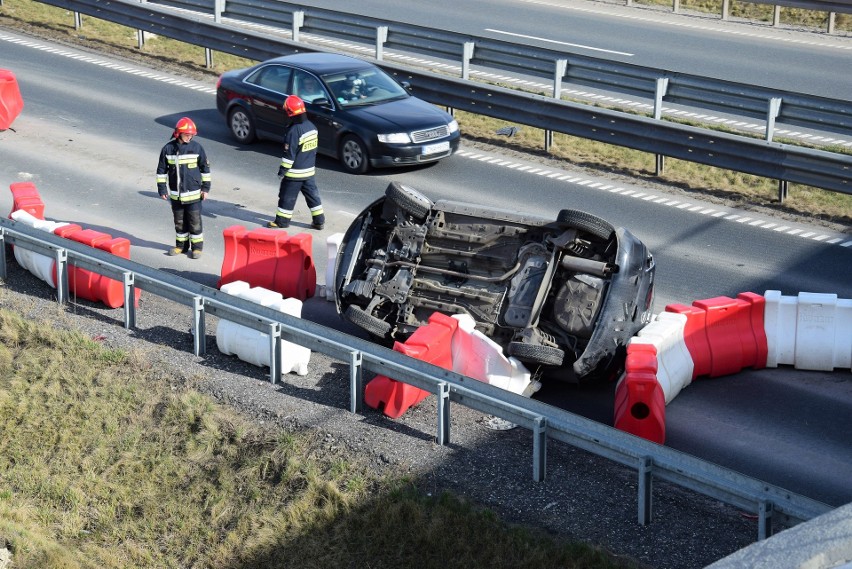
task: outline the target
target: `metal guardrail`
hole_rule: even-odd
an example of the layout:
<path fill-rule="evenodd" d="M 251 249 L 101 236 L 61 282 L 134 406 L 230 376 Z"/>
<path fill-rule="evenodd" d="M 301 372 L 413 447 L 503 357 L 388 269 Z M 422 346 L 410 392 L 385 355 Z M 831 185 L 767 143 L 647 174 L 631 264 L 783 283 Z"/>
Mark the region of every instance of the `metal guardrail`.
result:
<path fill-rule="evenodd" d="M 792 182 L 852 195 L 852 156 L 739 136 L 561 100 L 554 98 L 454 78 L 380 61 L 378 65 L 398 79 L 408 81 L 418 96 L 432 103 L 530 126 L 652 153 L 658 156 L 658 170 L 662 170 L 662 157 L 665 156 L 779 180 L 779 199 L 786 196 L 788 183 Z M 216 23 L 202 17 L 180 14 L 163 7 L 120 0 L 40 0 L 41 2 L 204 47 L 257 60 L 264 60 L 281 54 L 324 50 L 238 27 Z"/>
<path fill-rule="evenodd" d="M 384 48 L 402 50 L 460 62 L 462 79 L 468 79 L 471 66 L 504 70 L 516 74 L 537 76 L 550 81 L 552 95 L 559 99 L 565 83 L 642 98 L 654 104 L 654 116 L 660 118 L 662 102 L 716 111 L 766 121 L 765 138 L 772 141 L 775 122 L 852 136 L 852 103 L 798 92 L 791 92 L 613 61 L 579 54 L 429 28 L 272 0 L 146 0 L 152 3 L 183 8 L 213 15 L 216 21 L 226 18 L 290 30 L 295 42 L 302 32 L 375 46 L 375 57 L 382 61 Z M 852 12 L 852 1 L 846 7 Z"/>
<path fill-rule="evenodd" d="M 831 510 L 830 506 L 666 447 L 645 440 L 546 404 L 512 393 L 441 368 L 359 338 L 272 309 L 203 285 L 7 219 L 0 218 L 0 278 L 7 279 L 6 243 L 52 258 L 56 261 L 57 296 L 60 304 L 68 299 L 69 266 L 82 268 L 121 282 L 124 286 L 124 324 L 126 328 L 135 328 L 136 317 L 135 296 L 137 288 L 193 309 L 193 353 L 202 356 L 206 349 L 205 315 L 209 313 L 267 334 L 270 339 L 270 379 L 274 384 L 281 371 L 281 339 L 350 363 L 350 412 L 361 412 L 363 407 L 364 372 L 386 375 L 437 395 L 437 443 L 444 445 L 450 441 L 450 401 L 501 418 L 531 430 L 533 437 L 533 479 L 540 482 L 546 477 L 546 452 L 549 439 L 557 440 L 637 470 L 638 474 L 638 522 L 643 525 L 651 522 L 653 478 L 660 479 L 758 514 L 758 540 L 771 535 L 773 520 L 788 524 L 806 521 Z"/>
<path fill-rule="evenodd" d="M 772 26 L 778 26 L 780 22 L 780 10 L 782 6 L 812 11 L 828 12 L 827 33 L 834 34 L 837 13 L 852 13 L 852 1 L 846 0 L 827 1 L 823 0 L 744 0 L 747 2 L 774 6 Z M 731 6 L 731 0 L 721 0 L 721 20 L 728 20 Z M 680 11 L 680 0 L 672 0 L 672 9 L 675 14 Z M 625 0 L 627 6 L 635 5 L 634 0 Z"/>

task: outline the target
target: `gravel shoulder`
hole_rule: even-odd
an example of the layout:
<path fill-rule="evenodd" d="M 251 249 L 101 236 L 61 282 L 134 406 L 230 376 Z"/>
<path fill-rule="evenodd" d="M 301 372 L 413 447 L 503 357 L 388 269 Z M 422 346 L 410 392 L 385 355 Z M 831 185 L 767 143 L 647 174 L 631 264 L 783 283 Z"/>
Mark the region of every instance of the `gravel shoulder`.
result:
<path fill-rule="evenodd" d="M 407 475 L 426 493 L 450 491 L 496 513 L 506 522 L 541 528 L 559 538 L 583 540 L 652 568 L 701 568 L 755 541 L 758 530 L 754 518 L 724 504 L 665 483 L 654 484 L 653 522 L 645 527 L 637 523 L 637 472 L 586 452 L 551 440 L 547 447 L 547 480 L 537 483 L 532 480 L 532 435 L 524 428 L 496 431 L 488 426 L 490 417 L 456 404 L 451 409 L 450 445 L 440 446 L 434 442 L 437 424 L 435 398 L 430 397 L 395 421 L 368 407 L 362 414 L 349 413 L 349 364 L 313 352 L 306 377 L 288 373 L 276 386 L 267 381 L 268 369 L 255 367 L 216 350 L 216 318 L 207 316 L 206 356 L 193 356 L 190 309 L 143 292 L 137 314 L 137 328 L 130 330 L 123 328 L 123 310 L 74 299 L 63 306 L 55 302 L 55 291 L 13 262 L 9 262 L 7 280 L 0 285 L 0 305 L 32 318 L 47 319 L 64 328 L 76 329 L 112 348 L 140 351 L 152 362 L 152 379 L 168 381 L 174 375 L 216 400 L 230 406 L 263 428 L 308 432 L 322 442 L 323 453 L 351 455 L 381 475 Z M 306 301 L 303 316 L 320 321 L 328 318 L 331 304 L 317 298 Z"/>

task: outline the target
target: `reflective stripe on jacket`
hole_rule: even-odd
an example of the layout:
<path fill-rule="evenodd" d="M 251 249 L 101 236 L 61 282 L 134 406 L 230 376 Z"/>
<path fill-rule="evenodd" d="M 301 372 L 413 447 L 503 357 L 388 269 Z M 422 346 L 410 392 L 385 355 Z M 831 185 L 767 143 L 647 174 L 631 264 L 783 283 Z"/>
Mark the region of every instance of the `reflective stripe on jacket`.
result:
<path fill-rule="evenodd" d="M 171 199 L 185 203 L 190 203 L 201 199 L 201 192 L 210 192 L 211 182 L 211 176 L 209 162 L 202 146 L 193 139 L 184 145 L 176 139 L 172 139 L 162 149 L 160 155 L 156 173 L 158 192 L 162 197 L 168 195 Z"/>
<path fill-rule="evenodd" d="M 318 132 L 313 123 L 306 119 L 302 122 L 294 122 L 288 129 L 285 135 L 284 153 L 277 175 L 295 179 L 302 179 L 311 177 L 315 175 L 315 165 L 318 142 Z"/>

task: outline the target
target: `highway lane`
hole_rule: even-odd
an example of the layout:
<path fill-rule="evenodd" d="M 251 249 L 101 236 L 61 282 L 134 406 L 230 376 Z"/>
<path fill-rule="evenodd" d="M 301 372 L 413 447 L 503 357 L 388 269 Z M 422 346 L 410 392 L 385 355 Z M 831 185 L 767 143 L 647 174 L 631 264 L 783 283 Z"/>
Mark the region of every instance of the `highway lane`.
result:
<path fill-rule="evenodd" d="M 651 67 L 845 100 L 849 100 L 848 78 L 836 70 L 849 69 L 852 42 L 849 38 L 777 29 L 764 25 L 721 22 L 717 16 L 698 17 L 612 5 L 606 2 L 588 2 L 576 0 L 436 0 L 426 3 L 407 3 L 402 11 L 397 4 L 383 0 L 363 0 L 354 5 L 346 0 L 309 0 L 300 4 L 383 19 L 392 13 L 395 20 L 416 25 L 486 37 Z"/>
<path fill-rule="evenodd" d="M 16 72 L 26 108 L 11 130 L 0 133 L 0 185 L 32 178 L 44 198 L 48 218 L 73 222 L 132 240 L 134 260 L 214 286 L 222 261 L 222 229 L 235 224 L 253 228 L 271 217 L 275 204 L 279 150 L 273 143 L 240 149 L 232 140 L 214 107 L 213 82 L 200 84 L 190 80 L 0 31 L 3 66 Z M 584 173 L 554 170 L 532 159 L 513 158 L 465 147 L 460 155 L 430 167 L 382 171 L 359 177 L 343 174 L 335 162 L 322 159 L 318 177 L 329 219 L 325 232 L 313 234 L 319 281 L 324 281 L 325 236 L 344 230 L 353 216 L 382 193 L 390 180 L 403 180 L 435 199 L 448 198 L 490 203 L 551 217 L 564 206 L 584 209 L 630 229 L 650 246 L 658 263 L 657 311 L 669 303 L 777 289 L 788 295 L 802 291 L 834 293 L 852 299 L 852 247 L 847 236 L 811 226 L 791 224 Z M 838 442 L 852 439 L 850 372 L 798 372 L 786 369 L 748 372 L 735 377 L 699 381 L 685 390 L 668 408 L 669 445 L 835 505 L 851 501 L 852 450 Z M 155 197 L 154 170 L 159 149 L 169 136 L 177 118 L 191 115 L 200 126 L 199 138 L 213 160 L 213 192 L 205 207 L 206 255 L 200 262 L 163 255 L 173 239 L 168 205 Z M 603 422 L 611 422 L 612 386 L 586 388 L 549 383 L 539 397 Z M 316 299 L 306 305 L 306 316 L 330 325 L 341 326 L 327 304 Z M 309 224 L 305 206 L 300 201 L 296 226 Z"/>

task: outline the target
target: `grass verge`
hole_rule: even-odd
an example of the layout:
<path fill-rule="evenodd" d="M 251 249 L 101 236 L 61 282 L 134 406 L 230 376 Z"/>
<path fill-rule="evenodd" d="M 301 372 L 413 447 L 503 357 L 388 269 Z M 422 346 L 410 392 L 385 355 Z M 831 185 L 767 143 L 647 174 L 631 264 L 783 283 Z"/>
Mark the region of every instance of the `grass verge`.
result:
<path fill-rule="evenodd" d="M 764 209 L 779 214 L 837 225 L 839 230 L 849 232 L 852 227 L 852 196 L 791 183 L 784 204 L 778 201 L 778 181 L 667 158 L 663 175 L 655 176 L 654 155 L 557 133 L 549 152 L 544 151 L 544 131 L 524 126 L 510 139 L 495 133 L 502 127 L 515 125 L 481 115 L 458 112 L 457 117 L 466 140 L 500 147 L 557 162 L 556 167 L 582 167 L 624 176 L 641 183 L 667 185 L 688 193 L 736 207 Z M 136 30 L 94 18 L 84 16 L 82 28 L 76 31 L 72 12 L 30 0 L 4 0 L 0 10 L 0 24 L 52 39 L 80 45 L 157 66 L 174 66 L 182 71 L 205 76 L 217 75 L 225 70 L 250 65 L 252 61 L 221 53 L 213 53 L 213 68 L 206 69 L 203 48 L 162 37 L 149 37 L 141 50 L 137 48 Z M 771 5 L 734 2 L 732 15 L 761 19 L 765 11 L 771 14 Z M 821 24 L 824 13 L 787 9 L 783 11 L 799 25 L 814 27 Z M 713 12 L 720 3 L 712 0 L 681 3 L 684 8 Z M 838 25 L 852 25 L 852 19 L 838 13 Z"/>
<path fill-rule="evenodd" d="M 584 544 L 559 541 L 537 530 L 506 526 L 496 516 L 448 494 L 430 498 L 418 492 L 415 481 L 399 476 L 378 476 L 356 458 L 323 446 L 318 435 L 309 430 L 292 433 L 259 428 L 166 372 L 153 368 L 142 355 L 109 349 L 77 332 L 55 330 L 52 322 L 27 320 L 4 308 L 0 312 L 0 457 L 0 546 L 11 550 L 14 568 L 233 568 L 417 567 L 443 569 L 455 567 L 538 568 L 624 568 L 636 565 Z"/>

